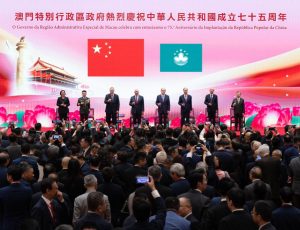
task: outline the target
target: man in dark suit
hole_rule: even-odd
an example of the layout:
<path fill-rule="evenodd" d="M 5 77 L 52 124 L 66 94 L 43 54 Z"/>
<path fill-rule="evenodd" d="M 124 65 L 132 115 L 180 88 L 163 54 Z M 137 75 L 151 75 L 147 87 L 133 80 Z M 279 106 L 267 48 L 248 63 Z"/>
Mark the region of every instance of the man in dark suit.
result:
<path fill-rule="evenodd" d="M 163 122 L 162 122 L 164 119 L 164 127 L 166 128 L 167 121 L 168 119 L 168 115 L 170 111 L 170 101 L 169 96 L 165 94 L 166 90 L 167 89 L 163 88 L 161 90 L 161 94 L 157 96 L 156 100 L 156 104 L 158 107 L 159 123 L 161 126 Z"/>
<path fill-rule="evenodd" d="M 220 203 L 213 205 L 211 201 L 210 206 L 204 214 L 202 220 L 201 225 L 201 229 L 204 230 L 217 230 L 220 222 L 223 218 L 231 213 L 227 205 L 226 196 L 228 191 L 235 186 L 235 182 L 229 178 L 225 177 L 221 179 L 217 185 L 217 189 L 221 196 L 220 199 Z"/>
<path fill-rule="evenodd" d="M 8 136 L 9 144 L 10 142 L 9 146 L 6 147 L 7 153 L 8 151 L 9 156 L 12 161 L 16 159 L 21 156 L 21 144 L 20 146 L 17 142 L 17 138 L 16 134 L 12 133 Z"/>
<path fill-rule="evenodd" d="M 293 195 L 292 189 L 288 187 L 283 187 L 280 191 L 280 198 L 282 202 L 282 203 L 281 207 L 273 211 L 272 216 L 272 224 L 279 230 L 298 230 L 300 225 L 300 209 L 294 207 L 292 203 Z"/>
<path fill-rule="evenodd" d="M 270 185 L 272 192 L 272 198 L 275 199 L 279 199 L 280 182 L 279 178 L 281 177 L 281 163 L 279 159 L 276 159 L 270 156 L 270 152 L 268 144 L 264 144 L 258 148 L 257 151 L 260 156 L 263 159 L 256 161 L 256 165 L 260 167 L 262 171 L 262 180 Z"/>
<path fill-rule="evenodd" d="M 10 185 L 0 189 L 0 229 L 21 229 L 20 225 L 21 225 L 24 220 L 29 217 L 31 198 L 32 193 L 30 188 L 28 188 L 21 183 L 21 179 L 22 171 L 21 167 L 15 165 L 11 165 L 7 171 L 7 177 Z"/>
<path fill-rule="evenodd" d="M 210 93 L 207 95 L 206 95 L 205 99 L 204 104 L 207 105 L 207 112 L 209 120 L 212 124 L 215 124 L 215 120 L 216 112 L 218 109 L 218 98 L 216 94 L 214 94 L 214 89 L 210 89 Z"/>
<path fill-rule="evenodd" d="M 39 176 L 39 172 L 38 165 L 36 160 L 30 156 L 30 145 L 26 143 L 24 144 L 22 144 L 21 148 L 22 156 L 14 160 L 13 163 L 14 164 L 18 165 L 19 164 L 23 161 L 26 162 L 31 165 L 34 171 L 34 176 L 36 181 L 38 180 Z"/>
<path fill-rule="evenodd" d="M 182 217 L 189 221 L 190 223 L 190 229 L 193 230 L 200 230 L 201 228 L 200 222 L 198 220 L 193 214 L 192 211 L 192 205 L 189 198 L 184 197 L 180 197 L 179 200 L 179 204 L 180 206 L 178 210 L 178 214 Z"/>
<path fill-rule="evenodd" d="M 230 208 L 231 213 L 222 219 L 219 225 L 219 230 L 255 230 L 257 229 L 249 213 L 244 210 L 243 207 L 245 203 L 245 199 L 244 192 L 240 189 L 236 188 L 232 188 L 227 194 L 227 203 L 229 210 Z"/>
<path fill-rule="evenodd" d="M 114 87 L 111 87 L 110 89 L 110 93 L 105 96 L 104 102 L 106 105 L 106 110 L 105 108 L 106 116 L 106 121 L 109 125 L 110 124 L 116 125 L 117 119 L 117 115 L 119 112 L 120 104 L 119 97 L 118 95 L 114 93 Z"/>
<path fill-rule="evenodd" d="M 146 153 L 142 152 L 139 152 L 135 154 L 134 159 L 134 166 L 127 169 L 124 173 L 124 178 L 126 186 L 126 191 L 129 194 L 135 191 L 136 188 L 141 186 L 141 184 L 137 184 L 137 177 L 140 176 L 147 176 L 147 172 L 145 168 L 145 167 L 147 163 L 147 157 Z"/>
<path fill-rule="evenodd" d="M 262 181 L 261 180 L 262 176 L 262 172 L 260 167 L 255 166 L 250 170 L 249 174 L 250 180 L 253 182 L 245 187 L 244 189 L 246 201 L 253 200 L 255 195 L 254 192 L 254 190 L 255 184 L 261 181 L 262 183 L 266 185 L 267 193 L 265 199 L 270 199 L 272 198 L 272 194 L 270 185 L 265 183 Z"/>
<path fill-rule="evenodd" d="M 112 229 L 112 225 L 103 219 L 103 213 L 104 215 L 106 209 L 106 205 L 103 198 L 103 194 L 99 192 L 92 192 L 88 194 L 87 199 L 88 212 L 85 216 L 78 220 L 78 221 L 75 225 L 75 230 L 79 230 L 87 228 L 90 229 L 99 229 L 108 230 Z"/>
<path fill-rule="evenodd" d="M 197 221 L 201 221 L 202 216 L 203 212 L 208 206 L 209 202 L 209 198 L 203 195 L 202 192 L 206 189 L 207 185 L 207 180 L 206 175 L 202 173 L 194 172 L 188 178 L 191 187 L 190 191 L 180 195 L 179 197 L 185 197 L 191 200 L 192 206 L 193 215 L 199 220 Z"/>
<path fill-rule="evenodd" d="M 172 190 L 168 187 L 161 184 L 160 181 L 162 177 L 162 172 L 160 166 L 156 165 L 149 167 L 148 171 L 148 175 L 152 176 L 155 183 L 155 186 L 157 189 L 162 198 L 165 199 L 168 197 L 172 196 Z M 136 189 L 135 193 L 143 193 L 147 195 L 149 200 L 152 204 L 153 206 L 151 207 L 154 207 L 154 200 L 151 194 L 151 190 L 148 185 L 143 185 L 145 186 L 140 187 L 137 189 Z"/>
<path fill-rule="evenodd" d="M 188 88 L 184 87 L 186 88 L 183 88 L 183 95 L 180 96 L 179 99 L 178 103 L 181 107 L 181 126 L 183 126 L 185 124 L 190 122 L 190 113 L 192 109 L 192 96 L 188 94 Z"/>
<path fill-rule="evenodd" d="M 80 118 L 81 122 L 83 122 L 87 120 L 89 115 L 90 107 L 90 100 L 87 96 L 87 92 L 88 91 L 84 90 L 82 92 L 82 97 L 79 98 L 77 104 L 77 106 L 80 106 Z"/>
<path fill-rule="evenodd" d="M 154 219 L 149 222 L 149 219 L 151 211 L 151 207 L 150 202 L 142 198 L 134 198 L 133 203 L 133 214 L 137 221 L 133 226 L 129 226 L 126 230 L 138 230 L 142 229 L 149 230 L 163 230 L 164 228 L 166 216 L 166 210 L 164 202 L 157 190 L 153 179 L 150 175 L 149 177 L 150 179 L 151 180 L 147 183 L 150 188 L 152 192 L 151 193 L 154 199 L 155 203 L 155 207 L 157 211 L 155 219 Z"/>
<path fill-rule="evenodd" d="M 0 188 L 4 187 L 10 184 L 8 183 L 7 179 L 7 167 L 10 161 L 8 153 L 3 151 L 2 153 L 0 150 Z"/>
<path fill-rule="evenodd" d="M 131 113 L 133 120 L 133 124 L 135 125 L 137 124 L 138 126 L 141 122 L 141 118 L 144 114 L 144 100 L 143 96 L 139 95 L 139 91 L 137 88 L 134 92 L 134 97 L 133 95 L 130 99 L 129 105 L 131 106 Z"/>
<path fill-rule="evenodd" d="M 241 98 L 241 93 L 242 92 L 238 91 L 236 93 L 236 98 L 233 99 L 231 106 L 232 107 L 234 111 L 235 125 L 235 130 L 242 130 L 243 126 L 243 119 L 245 111 L 245 107 L 244 100 L 245 99 Z"/>
<path fill-rule="evenodd" d="M 276 228 L 272 225 L 270 221 L 271 221 L 272 213 L 272 209 L 269 204 L 262 200 L 256 202 L 253 208 L 252 214 L 252 218 L 255 223 L 259 226 L 259 230 L 276 230 Z"/>
<path fill-rule="evenodd" d="M 69 210 L 67 205 L 64 200 L 62 192 L 59 191 L 57 183 L 52 178 L 45 178 L 41 183 L 41 187 L 42 195 L 40 199 L 34 206 L 31 211 L 31 215 L 39 224 L 40 229 L 47 230 L 52 230 L 57 226 L 61 224 L 67 223 L 69 216 Z"/>

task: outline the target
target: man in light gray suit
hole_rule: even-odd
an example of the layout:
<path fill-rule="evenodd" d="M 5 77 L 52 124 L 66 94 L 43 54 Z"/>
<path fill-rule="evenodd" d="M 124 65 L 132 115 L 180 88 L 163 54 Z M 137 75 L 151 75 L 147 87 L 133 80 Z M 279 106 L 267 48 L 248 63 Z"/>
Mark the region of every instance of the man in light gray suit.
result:
<path fill-rule="evenodd" d="M 93 175 L 91 174 L 84 177 L 84 184 L 86 188 L 86 193 L 83 194 L 75 198 L 74 203 L 73 221 L 73 225 L 74 224 L 82 217 L 88 212 L 87 199 L 88 194 L 92 192 L 96 192 L 97 186 L 97 178 Z M 105 202 L 106 207 L 106 211 L 103 217 L 107 222 L 111 222 L 111 217 L 110 204 L 107 196 L 103 194 L 104 204 Z"/>

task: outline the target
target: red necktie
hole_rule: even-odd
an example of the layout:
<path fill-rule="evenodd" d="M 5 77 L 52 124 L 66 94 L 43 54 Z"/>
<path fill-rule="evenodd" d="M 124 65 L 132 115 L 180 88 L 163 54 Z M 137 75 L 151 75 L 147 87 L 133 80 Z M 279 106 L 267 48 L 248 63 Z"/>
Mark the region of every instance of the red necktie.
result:
<path fill-rule="evenodd" d="M 56 218 L 54 206 L 53 201 L 51 201 L 50 204 L 51 214 L 53 222 L 56 223 Z"/>

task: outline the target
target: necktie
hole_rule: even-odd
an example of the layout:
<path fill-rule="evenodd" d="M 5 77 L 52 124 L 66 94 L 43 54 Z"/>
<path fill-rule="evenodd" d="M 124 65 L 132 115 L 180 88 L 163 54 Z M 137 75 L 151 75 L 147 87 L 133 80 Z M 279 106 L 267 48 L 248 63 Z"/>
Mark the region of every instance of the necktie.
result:
<path fill-rule="evenodd" d="M 162 100 L 164 103 L 164 95 L 162 95 Z"/>
<path fill-rule="evenodd" d="M 210 94 L 210 99 L 212 103 L 213 95 L 214 94 Z"/>
<path fill-rule="evenodd" d="M 56 219 L 54 205 L 52 200 L 50 203 L 50 207 L 52 219 L 54 223 L 56 223 Z"/>
<path fill-rule="evenodd" d="M 114 96 L 115 95 L 111 95 L 111 100 L 113 100 Z"/>
<path fill-rule="evenodd" d="M 136 96 L 135 96 L 135 103 L 136 105 L 138 101 L 138 97 Z"/>

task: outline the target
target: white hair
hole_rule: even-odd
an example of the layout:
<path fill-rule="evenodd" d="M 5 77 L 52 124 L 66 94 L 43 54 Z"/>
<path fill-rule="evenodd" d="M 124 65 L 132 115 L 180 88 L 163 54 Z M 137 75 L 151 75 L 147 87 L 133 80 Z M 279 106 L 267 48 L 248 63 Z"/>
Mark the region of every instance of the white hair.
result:
<path fill-rule="evenodd" d="M 183 165 L 179 163 L 174 163 L 170 168 L 170 172 L 173 173 L 177 174 L 180 178 L 181 177 L 185 176 L 185 170 Z"/>
<path fill-rule="evenodd" d="M 268 145 L 266 144 L 264 144 L 258 147 L 260 148 L 257 149 L 257 153 L 262 157 L 268 156 L 270 153 L 270 149 Z"/>

